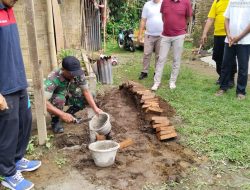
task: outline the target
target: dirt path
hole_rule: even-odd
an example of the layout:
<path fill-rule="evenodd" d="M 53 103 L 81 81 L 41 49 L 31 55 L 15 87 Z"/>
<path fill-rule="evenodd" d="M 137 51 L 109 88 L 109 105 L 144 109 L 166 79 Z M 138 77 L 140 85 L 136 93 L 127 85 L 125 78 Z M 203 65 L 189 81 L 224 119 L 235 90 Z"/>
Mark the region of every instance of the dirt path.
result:
<path fill-rule="evenodd" d="M 129 95 L 117 89 L 111 89 L 102 96 L 98 97 L 98 101 L 100 106 L 104 111 L 109 113 L 111 117 L 112 129 L 112 136 L 115 141 L 119 142 L 127 138 L 132 138 L 135 143 L 134 145 L 118 151 L 115 163 L 112 167 L 104 168 L 99 168 L 95 165 L 87 148 L 89 141 L 89 136 L 86 124 L 80 126 L 70 125 L 66 126 L 66 132 L 62 135 L 57 135 L 55 138 L 56 149 L 49 154 L 43 157 L 43 165 L 39 170 L 34 173 L 24 175 L 35 183 L 37 189 L 44 189 L 48 190 L 57 189 L 63 190 L 86 189 L 90 190 L 99 189 L 111 189 L 120 190 L 129 189 L 133 190 L 137 189 L 141 189 L 147 184 L 160 184 L 171 181 L 178 182 L 184 177 L 187 176 L 188 168 L 199 166 L 203 161 L 197 157 L 197 155 L 190 150 L 185 148 L 178 143 L 178 139 L 174 140 L 159 142 L 150 125 L 141 119 L 141 115 L 136 108 L 135 102 Z M 174 111 L 167 103 L 161 102 L 165 104 L 166 112 L 169 116 L 173 116 Z M 67 162 L 59 170 L 57 160 L 61 160 L 58 158 L 66 158 Z M 79 115 L 86 115 L 86 112 L 82 111 Z"/>

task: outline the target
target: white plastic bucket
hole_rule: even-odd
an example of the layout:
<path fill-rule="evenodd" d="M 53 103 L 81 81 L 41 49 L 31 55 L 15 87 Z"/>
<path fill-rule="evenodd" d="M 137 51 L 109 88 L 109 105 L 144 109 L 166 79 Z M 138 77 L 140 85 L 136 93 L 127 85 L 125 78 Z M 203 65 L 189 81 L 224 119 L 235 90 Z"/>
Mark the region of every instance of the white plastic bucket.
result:
<path fill-rule="evenodd" d="M 102 140 L 104 141 L 99 141 L 92 143 L 89 145 L 89 149 L 91 152 L 92 157 L 96 165 L 100 167 L 107 167 L 113 165 L 114 163 L 117 151 L 118 150 L 120 146 L 119 143 L 116 142 L 111 140 Z"/>
<path fill-rule="evenodd" d="M 90 121 L 89 125 L 90 131 L 93 131 L 101 135 L 107 135 L 111 130 L 110 116 L 107 113 L 103 112 L 101 114 L 97 115 L 94 116 Z"/>

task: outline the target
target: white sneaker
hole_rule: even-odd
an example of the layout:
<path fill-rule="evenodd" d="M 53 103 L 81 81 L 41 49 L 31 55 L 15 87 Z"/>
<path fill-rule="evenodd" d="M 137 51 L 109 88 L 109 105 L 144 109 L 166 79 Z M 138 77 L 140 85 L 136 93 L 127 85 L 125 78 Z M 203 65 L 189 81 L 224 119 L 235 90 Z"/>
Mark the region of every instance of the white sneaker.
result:
<path fill-rule="evenodd" d="M 176 86 L 174 82 L 170 82 L 169 87 L 171 89 L 175 89 L 176 87 Z"/>
<path fill-rule="evenodd" d="M 158 88 L 159 86 L 160 85 L 155 83 L 152 87 L 151 89 L 152 91 L 156 91 Z"/>

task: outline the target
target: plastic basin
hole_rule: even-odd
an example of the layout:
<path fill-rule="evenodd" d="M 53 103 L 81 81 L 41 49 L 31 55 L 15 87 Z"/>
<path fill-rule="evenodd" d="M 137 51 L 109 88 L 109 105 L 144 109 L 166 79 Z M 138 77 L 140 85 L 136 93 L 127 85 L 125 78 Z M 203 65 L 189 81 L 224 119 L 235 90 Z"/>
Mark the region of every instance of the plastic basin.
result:
<path fill-rule="evenodd" d="M 102 140 L 104 141 L 99 141 L 92 143 L 89 145 L 89 149 L 91 152 L 92 157 L 96 165 L 100 167 L 107 167 L 113 165 L 114 163 L 117 151 L 118 150 L 120 146 L 119 143 L 116 142 L 111 140 Z"/>
<path fill-rule="evenodd" d="M 111 127 L 110 118 L 109 114 L 108 114 L 104 112 L 100 113 L 102 114 L 96 115 L 90 120 L 89 127 L 91 131 L 94 131 L 101 135 L 106 135 L 111 131 Z"/>

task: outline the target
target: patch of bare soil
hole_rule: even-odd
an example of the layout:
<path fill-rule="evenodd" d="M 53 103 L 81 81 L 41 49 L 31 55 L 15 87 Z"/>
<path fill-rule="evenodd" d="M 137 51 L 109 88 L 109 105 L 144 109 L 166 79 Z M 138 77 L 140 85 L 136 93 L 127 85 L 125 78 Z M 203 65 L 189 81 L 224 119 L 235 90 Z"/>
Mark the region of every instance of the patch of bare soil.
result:
<path fill-rule="evenodd" d="M 71 127 L 75 130 L 78 129 L 75 134 L 71 131 L 62 135 L 55 140 L 59 148 L 68 147 L 76 147 L 76 145 L 81 145 L 75 151 L 66 153 L 72 164 L 86 179 L 91 181 L 92 184 L 103 186 L 109 189 L 114 189 L 118 190 L 123 189 L 140 189 L 147 183 L 159 184 L 164 182 L 173 181 L 178 182 L 184 176 L 186 176 L 186 169 L 190 167 L 190 166 L 199 165 L 199 161 L 196 154 L 189 150 L 178 144 L 177 140 L 165 141 L 160 142 L 156 137 L 155 133 L 149 124 L 142 119 L 141 113 L 137 110 L 135 101 L 127 94 L 117 89 L 112 89 L 103 96 L 98 97 L 99 106 L 106 112 L 110 114 L 112 127 L 112 139 L 119 142 L 127 138 L 131 138 L 135 141 L 134 145 L 118 151 L 115 163 L 113 166 L 106 168 L 100 168 L 95 165 L 92 159 L 89 151 L 87 147 L 88 141 L 88 132 L 87 127 Z M 161 107 L 165 109 L 165 114 L 170 117 L 174 115 L 175 111 L 165 102 L 161 100 Z"/>
<path fill-rule="evenodd" d="M 183 62 L 185 65 L 186 66 L 196 72 L 204 75 L 213 77 L 217 78 L 218 76 L 217 72 L 216 74 L 216 69 L 211 66 L 208 66 L 210 65 L 206 63 L 199 60 L 184 60 Z"/>

